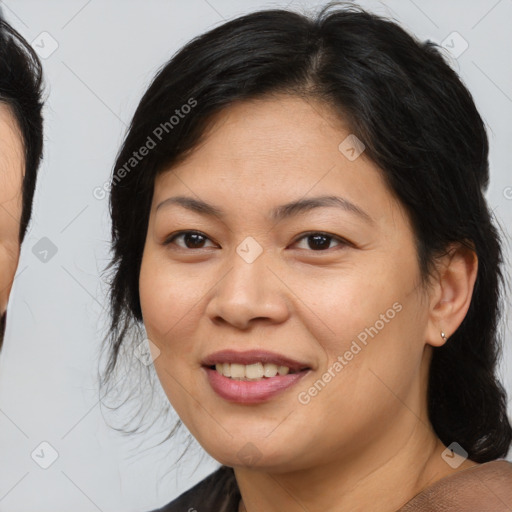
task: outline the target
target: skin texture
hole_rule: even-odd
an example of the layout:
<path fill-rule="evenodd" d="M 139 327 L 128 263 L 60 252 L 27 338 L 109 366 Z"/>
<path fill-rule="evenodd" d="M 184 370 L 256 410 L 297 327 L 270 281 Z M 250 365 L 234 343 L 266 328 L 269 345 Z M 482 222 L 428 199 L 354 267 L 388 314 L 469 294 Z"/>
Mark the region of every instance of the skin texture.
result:
<path fill-rule="evenodd" d="M 19 235 L 19 227 L 22 210 L 22 183 L 24 172 L 24 157 L 22 140 L 14 117 L 8 107 L 0 103 L 0 314 L 4 314 L 18 263 L 20 250 Z"/>
<path fill-rule="evenodd" d="M 154 364 L 164 390 L 183 422 L 205 450 L 220 462 L 233 467 L 247 511 L 284 511 L 396 510 L 426 486 L 447 475 L 476 464 L 468 459 L 455 471 L 440 456 L 445 448 L 428 423 L 426 408 L 427 377 L 432 347 L 442 345 L 441 330 L 449 337 L 461 323 L 468 309 L 478 264 L 473 253 L 456 247 L 438 264 L 438 272 L 427 289 L 421 283 L 413 233 L 407 216 L 383 180 L 381 171 L 363 155 L 351 162 L 337 148 L 350 133 L 324 104 L 291 96 L 273 96 L 232 105 L 221 112 L 201 145 L 183 162 L 157 177 L 139 280 L 143 317 L 148 337 L 161 351 Z M 271 350 L 308 364 L 313 370 L 296 385 L 263 404 L 245 405 L 226 402 L 211 389 L 200 363 L 205 356 L 222 349 L 246 350 L 253 349 Z M 403 307 L 306 406 L 297 401 L 299 393 L 311 387 L 350 347 L 357 335 L 377 322 L 396 302 Z M 272 208 L 294 200 L 332 194 L 347 199 L 371 216 L 371 223 L 344 209 L 329 207 L 317 208 L 275 223 L 267 217 Z M 223 217 L 201 215 L 177 205 L 157 206 L 168 197 L 182 195 L 209 202 L 225 212 Z M 248 235 L 254 238 L 264 251 L 253 263 L 246 263 L 235 250 Z M 199 249 L 182 236 L 165 245 L 171 234 L 180 230 L 198 230 L 207 237 Z M 321 251 L 304 233 L 312 231 L 332 234 Z M 250 441 L 255 455 L 251 466 L 237 454 Z M 336 235 L 349 243 L 337 242 Z"/>

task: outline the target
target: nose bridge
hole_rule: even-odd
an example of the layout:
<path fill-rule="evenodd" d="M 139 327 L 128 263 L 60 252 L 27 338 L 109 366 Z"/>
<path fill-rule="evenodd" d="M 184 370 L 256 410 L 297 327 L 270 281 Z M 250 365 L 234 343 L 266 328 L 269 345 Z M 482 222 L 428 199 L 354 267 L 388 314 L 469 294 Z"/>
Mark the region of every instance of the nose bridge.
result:
<path fill-rule="evenodd" d="M 283 294 L 282 286 L 267 266 L 271 266 L 268 256 L 261 246 L 257 247 L 254 240 L 244 240 L 233 252 L 229 261 L 230 269 L 224 277 L 215 288 L 215 292 L 208 307 L 209 316 L 213 319 L 221 319 L 240 328 L 245 328 L 252 319 L 268 319 L 269 321 L 280 322 L 284 320 L 288 312 L 287 302 Z"/>

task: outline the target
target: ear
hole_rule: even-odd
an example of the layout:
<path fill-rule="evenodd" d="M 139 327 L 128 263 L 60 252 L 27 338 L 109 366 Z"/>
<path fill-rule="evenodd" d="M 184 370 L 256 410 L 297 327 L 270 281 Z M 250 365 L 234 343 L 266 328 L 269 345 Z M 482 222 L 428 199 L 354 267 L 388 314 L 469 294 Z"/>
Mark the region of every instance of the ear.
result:
<path fill-rule="evenodd" d="M 448 339 L 461 324 L 466 315 L 470 305 L 478 269 L 478 259 L 474 250 L 460 244 L 456 244 L 451 246 L 446 255 L 442 256 L 438 261 L 436 277 L 431 279 L 431 285 L 429 317 L 426 333 L 426 342 L 433 346 L 442 346 L 446 341 L 441 334 L 443 331 Z"/>

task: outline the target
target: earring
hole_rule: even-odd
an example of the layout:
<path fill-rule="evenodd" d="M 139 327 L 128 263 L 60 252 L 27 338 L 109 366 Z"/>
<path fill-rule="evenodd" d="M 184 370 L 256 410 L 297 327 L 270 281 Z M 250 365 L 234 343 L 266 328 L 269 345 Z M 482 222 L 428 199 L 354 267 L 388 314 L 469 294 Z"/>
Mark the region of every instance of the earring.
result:
<path fill-rule="evenodd" d="M 446 335 L 442 330 L 441 332 L 441 336 L 443 340 L 444 341 L 446 342 L 447 341 L 447 337 Z"/>

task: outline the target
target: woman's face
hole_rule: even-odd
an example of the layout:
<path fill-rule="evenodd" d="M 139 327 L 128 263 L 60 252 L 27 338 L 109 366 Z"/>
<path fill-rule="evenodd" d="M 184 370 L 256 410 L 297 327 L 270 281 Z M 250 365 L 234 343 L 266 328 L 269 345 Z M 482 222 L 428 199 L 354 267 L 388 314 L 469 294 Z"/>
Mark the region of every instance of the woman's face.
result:
<path fill-rule="evenodd" d="M 382 180 L 382 172 L 355 147 L 349 133 L 324 105 L 289 96 L 235 104 L 224 110 L 201 146 L 185 161 L 156 179 L 140 275 L 140 299 L 148 338 L 161 351 L 153 363 L 170 402 L 192 434 L 215 459 L 232 467 L 250 465 L 278 470 L 298 469 L 355 455 L 385 442 L 389 449 L 398 451 L 415 426 L 425 405 L 426 381 L 430 350 L 426 350 L 429 303 L 422 288 L 411 226 L 406 215 Z M 321 206 L 320 197 L 336 197 Z M 173 201 L 177 196 L 189 199 L 190 203 Z M 222 363 L 219 369 L 231 378 L 209 366 Z M 284 205 L 305 201 L 303 207 Z M 280 366 L 292 367 L 292 372 L 287 373 Z M 248 382 L 232 377 L 255 378 Z"/>
<path fill-rule="evenodd" d="M 24 170 L 24 162 L 23 145 L 15 119 L 8 108 L 0 103 L 0 315 L 5 312 L 19 257 L 19 234 L 22 206 L 22 182 Z"/>

